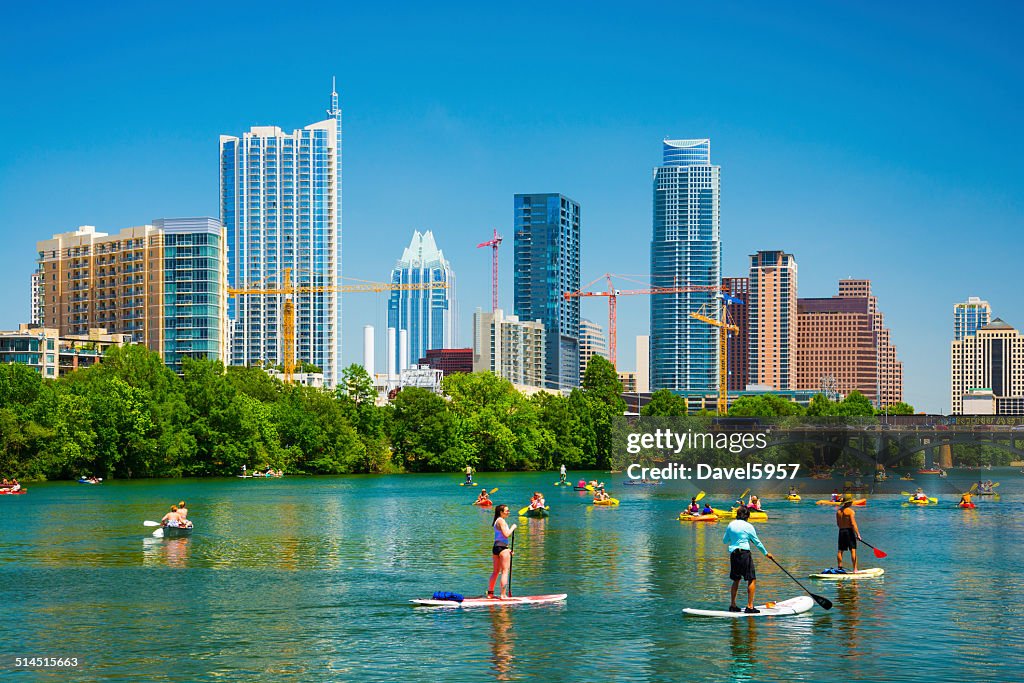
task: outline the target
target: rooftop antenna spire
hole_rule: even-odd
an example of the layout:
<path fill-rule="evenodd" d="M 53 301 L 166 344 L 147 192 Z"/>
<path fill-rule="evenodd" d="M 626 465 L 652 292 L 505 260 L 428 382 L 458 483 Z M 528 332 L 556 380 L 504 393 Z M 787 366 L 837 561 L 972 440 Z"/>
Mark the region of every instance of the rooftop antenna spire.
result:
<path fill-rule="evenodd" d="M 336 78 L 332 76 L 331 108 L 327 110 L 328 115 L 335 118 L 338 118 L 341 112 L 339 108 L 338 95 L 336 88 Z"/>

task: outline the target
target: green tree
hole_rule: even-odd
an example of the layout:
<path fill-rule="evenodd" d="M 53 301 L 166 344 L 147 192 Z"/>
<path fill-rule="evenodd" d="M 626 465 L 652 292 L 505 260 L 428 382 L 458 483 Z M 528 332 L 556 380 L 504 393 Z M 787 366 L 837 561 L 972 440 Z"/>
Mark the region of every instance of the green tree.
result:
<path fill-rule="evenodd" d="M 684 416 L 688 415 L 688 407 L 686 399 L 673 393 L 667 389 L 659 389 L 652 394 L 650 402 L 643 407 L 640 412 L 641 416 L 648 417 L 667 417 Z"/>

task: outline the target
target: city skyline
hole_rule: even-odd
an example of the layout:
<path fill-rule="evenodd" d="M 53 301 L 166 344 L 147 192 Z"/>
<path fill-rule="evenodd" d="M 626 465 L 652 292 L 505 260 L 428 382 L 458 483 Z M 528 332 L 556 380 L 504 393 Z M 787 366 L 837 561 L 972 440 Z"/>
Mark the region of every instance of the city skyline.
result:
<path fill-rule="evenodd" d="M 743 276 L 748 254 L 763 248 L 782 248 L 800 258 L 802 293 L 828 297 L 838 277 L 870 278 L 906 367 L 905 399 L 920 410 L 948 410 L 949 307 L 969 295 L 983 296 L 1004 321 L 1021 328 L 1024 306 L 1001 274 L 1012 271 L 1020 221 L 1020 134 L 1013 123 L 1018 105 L 1020 61 L 1012 31 L 1021 10 L 1003 7 L 981 18 L 953 5 L 934 6 L 927 17 L 902 7 L 710 8 L 614 8 L 596 5 L 584 11 L 556 7 L 551 26 L 578 22 L 592 35 L 615 35 L 615 46 L 599 52 L 572 34 L 524 58 L 509 28 L 478 36 L 468 28 L 494 21 L 496 8 L 465 15 L 442 8 L 414 8 L 389 23 L 389 50 L 380 51 L 369 37 L 385 16 L 372 10 L 327 10 L 322 28 L 302 26 L 302 59 L 237 48 L 300 28 L 298 18 L 271 8 L 241 18 L 231 7 L 213 7 L 204 21 L 143 7 L 129 18 L 113 6 L 90 12 L 71 6 L 44 20 L 41 8 L 14 7 L 3 44 L 5 90 L 18 105 L 0 113 L 6 129 L 16 131 L 0 164 L 0 229 L 9 243 L 0 258 L 0 278 L 16 299 L 0 315 L 4 330 L 28 320 L 30 267 L 35 241 L 84 225 L 137 225 L 153 216 L 217 216 L 215 136 L 259 123 L 294 129 L 318 118 L 331 75 L 337 74 L 346 114 L 345 268 L 356 276 L 380 281 L 415 225 L 445 225 L 444 243 L 465 291 L 463 311 L 489 306 L 490 255 L 473 250 L 496 227 L 509 238 L 508 197 L 516 192 L 563 191 L 586 207 L 588 236 L 581 256 L 584 282 L 606 272 L 645 273 L 651 208 L 648 171 L 657 163 L 657 141 L 667 136 L 709 137 L 723 170 L 723 277 Z M 708 27 L 692 39 L 704 89 L 696 107 L 688 87 L 668 88 L 649 68 L 645 46 L 665 37 L 683 17 Z M 360 361 L 359 330 L 368 323 L 383 331 L 382 297 L 345 297 L 343 364 Z M 276 87 L 247 90 L 244 97 L 222 97 L 224 72 L 258 68 Z M 620 340 L 647 332 L 649 301 L 634 296 L 619 307 Z M 966 133 L 971 135 L 972 164 L 950 168 L 945 138 Z M 512 254 L 505 243 L 501 255 L 501 306 L 511 310 Z M 122 37 L 146 20 L 163 27 L 140 48 Z M 605 302 L 584 302 L 583 314 L 606 325 Z M 74 103 L 74 135 L 50 136 L 49 131 L 66 127 L 66 103 Z M 573 100 L 541 95 L 562 89 L 569 79 L 578 85 Z M 521 82 L 540 91 L 527 103 L 514 95 Z M 455 213 L 446 201 L 453 186 L 467 201 Z M 528 76 L 557 62 L 557 79 Z M 619 353 L 620 369 L 631 369 L 631 344 Z M 960 259 L 963 241 L 986 258 Z M 305 31 L 328 31 L 338 31 L 321 45 Z M 507 77 L 501 89 L 484 85 L 495 72 Z M 42 43 L 54 45 L 45 58 L 28 57 Z M 462 57 L 468 48 L 482 55 L 469 66 Z M 526 152 L 537 147 L 553 151 L 542 160 Z M 468 316 L 462 315 L 460 337 L 468 340 Z M 170 50 L 184 38 L 192 51 Z M 962 84 L 954 93 L 947 87 L 950 76 Z"/>

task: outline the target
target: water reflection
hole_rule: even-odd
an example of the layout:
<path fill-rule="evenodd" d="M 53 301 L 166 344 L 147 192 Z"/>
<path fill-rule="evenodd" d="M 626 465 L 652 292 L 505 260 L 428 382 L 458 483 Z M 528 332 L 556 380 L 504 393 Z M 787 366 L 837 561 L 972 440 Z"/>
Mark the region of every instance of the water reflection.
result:
<path fill-rule="evenodd" d="M 490 609 L 491 630 L 488 635 L 490 640 L 492 665 L 490 669 L 495 679 L 501 681 L 513 680 L 514 644 L 513 633 L 511 629 L 511 617 L 509 608 L 496 607 Z"/>
<path fill-rule="evenodd" d="M 153 565 L 182 568 L 187 566 L 190 552 L 190 545 L 191 537 L 166 539 L 149 536 L 143 539 L 143 564 L 149 566 Z"/>
<path fill-rule="evenodd" d="M 737 682 L 758 680 L 756 675 L 757 665 L 757 620 L 753 618 L 737 618 L 731 620 L 730 642 L 732 657 L 731 666 L 732 680 Z"/>

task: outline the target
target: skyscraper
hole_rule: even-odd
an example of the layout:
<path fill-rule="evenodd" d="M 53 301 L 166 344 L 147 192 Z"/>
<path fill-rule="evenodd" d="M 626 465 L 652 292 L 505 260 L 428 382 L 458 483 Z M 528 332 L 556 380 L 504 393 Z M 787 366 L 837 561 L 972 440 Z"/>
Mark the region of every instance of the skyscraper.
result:
<path fill-rule="evenodd" d="M 523 387 L 543 388 L 547 386 L 545 379 L 545 331 L 543 323 L 536 321 L 520 321 L 516 315 L 505 315 L 501 308 L 489 313 L 479 309 L 474 313 L 473 372 L 490 372 Z"/>
<path fill-rule="evenodd" d="M 749 291 L 747 305 L 749 325 L 749 373 L 751 382 L 778 390 L 790 390 L 795 388 L 796 372 L 797 310 L 797 265 L 793 255 L 778 251 L 760 251 L 750 256 Z"/>
<path fill-rule="evenodd" d="M 974 392 L 987 394 L 994 403 L 994 410 L 986 411 L 1001 415 L 1024 415 L 1024 335 L 1003 320 L 997 318 L 979 329 L 975 333 L 953 341 L 951 345 L 951 412 L 955 415 L 971 412 L 969 405 L 975 402 L 967 400 Z"/>
<path fill-rule="evenodd" d="M 581 379 L 585 376 L 586 367 L 592 356 L 597 355 L 607 358 L 609 353 L 607 339 L 602 325 L 581 317 L 580 328 L 580 364 L 579 375 Z"/>
<path fill-rule="evenodd" d="M 972 296 L 965 302 L 954 304 L 954 341 L 959 341 L 968 336 L 972 336 L 980 329 L 988 324 L 991 320 L 991 308 L 988 302 Z"/>
<path fill-rule="evenodd" d="M 226 229 L 229 249 L 228 280 L 231 287 L 252 289 L 281 287 L 285 269 L 290 269 L 295 293 L 295 360 L 314 364 L 323 370 L 325 386 L 334 386 L 338 380 L 341 362 L 341 298 L 338 292 L 325 289 L 340 286 L 342 245 L 341 214 L 342 160 L 342 121 L 337 92 L 332 92 L 328 118 L 288 134 L 274 126 L 255 126 L 241 136 L 220 136 L 221 217 Z M 248 365 L 267 361 L 284 362 L 284 342 L 281 318 L 285 294 L 236 296 L 228 306 L 233 328 L 231 355 L 233 364 Z"/>
<path fill-rule="evenodd" d="M 580 289 L 580 204 L 556 192 L 536 194 L 516 194 L 514 198 L 514 313 L 522 321 L 541 320 L 545 330 L 545 367 L 546 387 L 554 390 L 575 388 L 580 385 L 580 352 L 579 347 L 580 309 L 579 298 L 564 299 L 563 293 Z"/>
<path fill-rule="evenodd" d="M 720 167 L 711 164 L 710 139 L 665 140 L 663 144 L 663 165 L 653 169 L 653 235 L 651 245 L 652 285 L 656 287 L 706 286 L 707 291 L 659 295 L 651 297 L 650 378 L 652 390 L 664 388 L 678 391 L 708 393 L 718 390 L 718 329 L 689 316 L 704 306 L 706 314 L 717 318 L 717 299 L 714 290 L 720 286 L 721 253 L 720 230 Z"/>
<path fill-rule="evenodd" d="M 738 333 L 729 333 L 727 341 L 728 373 L 728 391 L 743 391 L 750 382 L 749 359 L 750 333 L 748 308 L 750 281 L 749 277 L 725 277 L 722 281 L 723 290 L 728 291 L 732 297 L 744 303 L 725 302 L 728 321 L 740 328 Z"/>
<path fill-rule="evenodd" d="M 456 279 L 449 263 L 437 246 L 431 231 L 423 233 L 415 231 L 410 244 L 404 251 L 391 273 L 391 283 L 416 284 L 431 282 L 447 282 L 447 288 L 418 291 L 391 291 L 388 305 L 388 327 L 408 331 L 407 357 L 403 360 L 396 355 L 396 367 L 400 368 L 417 362 L 425 356 L 427 350 L 454 348 L 457 344 L 457 332 L 458 314 L 455 285 Z M 401 353 L 401 347 L 396 345 L 395 354 Z"/>

